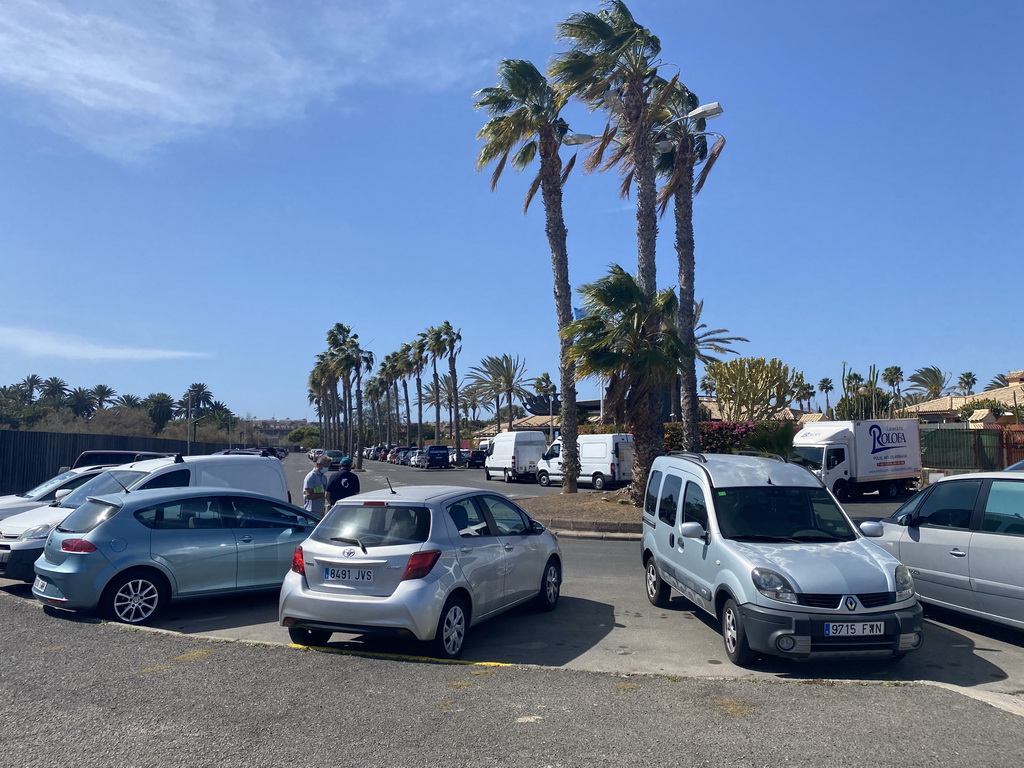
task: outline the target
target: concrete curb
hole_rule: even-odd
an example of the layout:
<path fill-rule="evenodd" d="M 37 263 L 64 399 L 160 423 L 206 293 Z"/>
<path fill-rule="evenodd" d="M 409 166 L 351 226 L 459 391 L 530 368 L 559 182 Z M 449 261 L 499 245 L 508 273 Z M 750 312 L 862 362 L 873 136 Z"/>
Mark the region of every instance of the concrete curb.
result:
<path fill-rule="evenodd" d="M 642 523 L 601 521 L 592 521 L 534 516 L 544 526 L 561 537 L 569 538 L 632 541 L 639 541 L 642 537 Z"/>

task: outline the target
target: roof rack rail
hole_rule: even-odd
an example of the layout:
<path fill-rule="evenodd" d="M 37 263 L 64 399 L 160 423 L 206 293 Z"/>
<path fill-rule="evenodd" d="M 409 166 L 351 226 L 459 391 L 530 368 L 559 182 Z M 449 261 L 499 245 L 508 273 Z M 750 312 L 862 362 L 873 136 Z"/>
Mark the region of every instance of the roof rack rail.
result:
<path fill-rule="evenodd" d="M 787 459 L 781 455 L 769 452 L 745 449 L 736 451 L 737 455 L 741 455 L 773 459 L 785 463 L 789 463 Z"/>
<path fill-rule="evenodd" d="M 666 455 L 687 459 L 702 464 L 706 464 L 707 460 L 704 454 L 698 452 L 684 451 L 669 451 Z"/>

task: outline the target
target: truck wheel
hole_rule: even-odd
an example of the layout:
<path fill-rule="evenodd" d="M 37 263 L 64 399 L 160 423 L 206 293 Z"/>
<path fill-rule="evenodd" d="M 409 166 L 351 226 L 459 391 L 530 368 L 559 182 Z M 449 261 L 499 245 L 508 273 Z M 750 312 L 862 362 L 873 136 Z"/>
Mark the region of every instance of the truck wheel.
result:
<path fill-rule="evenodd" d="M 543 487 L 549 487 L 551 483 L 550 477 L 547 472 L 542 471 L 538 473 L 538 484 Z"/>
<path fill-rule="evenodd" d="M 849 491 L 847 482 L 844 480 L 839 480 L 834 485 L 832 490 L 834 495 L 841 502 L 849 500 Z"/>
<path fill-rule="evenodd" d="M 600 491 L 605 489 L 606 485 L 606 481 L 604 476 L 600 473 L 597 473 L 593 476 L 592 483 L 594 490 Z"/>
<path fill-rule="evenodd" d="M 902 483 L 898 481 L 890 481 L 880 490 L 880 495 L 890 499 L 898 498 L 901 494 L 902 490 Z"/>
<path fill-rule="evenodd" d="M 490 481 L 491 479 L 491 475 L 488 469 L 486 467 L 484 468 L 485 480 Z"/>

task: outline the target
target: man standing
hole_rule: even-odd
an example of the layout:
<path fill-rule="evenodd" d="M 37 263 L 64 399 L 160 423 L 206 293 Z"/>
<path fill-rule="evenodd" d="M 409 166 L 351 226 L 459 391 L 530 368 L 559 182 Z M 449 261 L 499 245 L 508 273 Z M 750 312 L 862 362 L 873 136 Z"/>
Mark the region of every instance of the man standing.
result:
<path fill-rule="evenodd" d="M 352 458 L 346 457 L 341 460 L 339 470 L 331 475 L 327 487 L 328 504 L 332 505 L 338 500 L 360 493 L 359 477 L 351 471 Z"/>
<path fill-rule="evenodd" d="M 304 508 L 308 511 L 321 516 L 325 513 L 325 498 L 327 482 L 327 476 L 325 470 L 331 463 L 331 459 L 326 454 L 322 454 L 317 458 L 314 469 L 305 476 L 303 488 Z"/>

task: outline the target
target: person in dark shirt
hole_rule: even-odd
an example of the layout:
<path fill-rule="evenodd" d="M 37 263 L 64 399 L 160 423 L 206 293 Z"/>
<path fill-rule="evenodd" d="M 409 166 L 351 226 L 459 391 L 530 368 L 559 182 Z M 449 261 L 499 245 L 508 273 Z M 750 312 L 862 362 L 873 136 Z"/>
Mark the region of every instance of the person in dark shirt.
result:
<path fill-rule="evenodd" d="M 360 493 L 359 477 L 351 471 L 352 465 L 352 458 L 344 457 L 341 461 L 339 470 L 331 474 L 326 488 L 327 504 L 328 510 L 336 501 Z"/>

